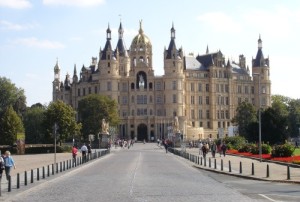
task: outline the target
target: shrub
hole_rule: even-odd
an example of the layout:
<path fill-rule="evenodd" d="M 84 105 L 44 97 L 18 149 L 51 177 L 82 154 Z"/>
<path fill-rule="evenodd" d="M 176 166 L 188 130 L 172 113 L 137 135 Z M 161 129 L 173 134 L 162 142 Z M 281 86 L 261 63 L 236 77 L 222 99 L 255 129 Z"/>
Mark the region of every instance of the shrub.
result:
<path fill-rule="evenodd" d="M 272 147 L 270 145 L 266 144 L 262 144 L 262 154 L 270 154 L 272 150 Z M 259 154 L 259 149 L 257 145 L 255 145 L 252 149 L 251 153 L 254 154 Z"/>
<path fill-rule="evenodd" d="M 294 147 L 294 146 L 288 143 L 286 143 L 282 145 L 276 145 L 273 150 L 272 152 L 272 156 L 275 157 L 290 157 L 293 153 L 295 148 Z"/>
<path fill-rule="evenodd" d="M 227 146 L 228 144 L 232 145 L 232 149 L 234 149 L 238 150 L 241 146 L 245 144 L 246 141 L 244 137 L 238 136 L 235 136 L 231 137 L 225 137 L 223 140 Z"/>
<path fill-rule="evenodd" d="M 253 149 L 257 146 L 254 144 L 253 144 L 248 143 L 246 144 L 241 145 L 241 147 L 237 150 L 240 152 L 248 152 L 252 153 Z"/>

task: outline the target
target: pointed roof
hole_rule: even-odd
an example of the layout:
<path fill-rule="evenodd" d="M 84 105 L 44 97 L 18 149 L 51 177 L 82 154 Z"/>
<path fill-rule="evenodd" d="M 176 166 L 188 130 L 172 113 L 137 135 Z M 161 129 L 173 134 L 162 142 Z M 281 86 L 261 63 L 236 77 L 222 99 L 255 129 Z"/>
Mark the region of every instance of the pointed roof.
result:
<path fill-rule="evenodd" d="M 264 66 L 264 56 L 262 50 L 262 42 L 261 37 L 259 34 L 258 45 L 258 49 L 255 59 L 254 58 L 252 63 L 254 68 L 255 67 Z"/>
<path fill-rule="evenodd" d="M 206 53 L 207 54 L 209 54 L 209 49 L 207 44 Z"/>
<path fill-rule="evenodd" d="M 116 48 L 119 52 L 119 56 L 121 56 L 128 57 L 127 48 L 126 50 L 125 41 L 123 39 L 123 35 L 124 31 L 122 25 L 122 24 L 120 21 L 119 32 L 118 30 L 119 34 L 119 40 L 118 40 Z"/>
<path fill-rule="evenodd" d="M 109 27 L 109 23 L 108 25 L 107 34 L 107 40 L 104 48 L 102 52 L 101 52 L 102 54 L 100 60 L 106 60 L 106 53 L 108 50 L 112 50 L 111 39 L 111 31 Z"/>
<path fill-rule="evenodd" d="M 167 50 L 166 50 L 167 52 L 166 59 L 172 59 L 173 51 L 176 51 L 176 56 L 178 51 L 179 50 L 177 50 L 175 42 L 175 32 L 174 25 L 172 22 L 172 27 L 170 31 L 171 31 L 171 39 Z"/>
<path fill-rule="evenodd" d="M 56 61 L 56 65 L 54 67 L 55 72 L 56 71 L 60 70 L 60 68 L 58 64 L 58 58 Z"/>

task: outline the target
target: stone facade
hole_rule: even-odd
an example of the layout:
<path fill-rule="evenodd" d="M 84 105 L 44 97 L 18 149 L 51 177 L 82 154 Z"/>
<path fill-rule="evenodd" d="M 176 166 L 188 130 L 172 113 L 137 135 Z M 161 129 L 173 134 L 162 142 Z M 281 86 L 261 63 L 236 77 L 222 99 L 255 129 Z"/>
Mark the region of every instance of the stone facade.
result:
<path fill-rule="evenodd" d="M 235 110 L 240 102 L 245 101 L 252 103 L 256 107 L 260 106 L 265 107 L 271 105 L 271 88 L 269 59 L 264 57 L 262 51 L 262 41 L 259 36 L 257 56 L 252 60 L 252 76 L 246 62 L 246 58 L 240 54 L 238 62 L 226 60 L 221 51 L 209 52 L 208 47 L 204 55 L 184 55 L 183 48 L 176 48 L 174 26 L 170 29 L 171 35 L 169 45 L 164 51 L 164 75 L 155 77 L 152 61 L 152 45 L 150 39 L 144 34 L 141 21 L 139 31 L 132 41 L 129 50 L 125 47 L 123 36 L 124 31 L 121 22 L 118 30 L 119 36 L 116 48 L 112 46 L 111 31 L 108 26 L 105 47 L 99 53 L 99 57 L 93 57 L 90 66 L 81 68 L 78 79 L 76 65 L 75 65 L 72 79 L 68 73 L 65 80 L 60 80 L 60 68 L 57 62 L 54 68 L 53 95 L 53 101 L 60 99 L 69 104 L 76 110 L 79 100 L 90 94 L 100 94 L 105 95 L 117 101 L 121 123 L 118 128 L 118 135 L 122 138 L 135 138 L 139 140 L 152 140 L 166 138 L 173 133 L 172 129 L 174 117 L 177 117 L 180 131 L 185 140 L 194 140 L 212 138 L 228 134 L 228 128 L 231 124 L 231 120 L 235 115 Z M 259 86 L 261 90 L 259 102 Z"/>

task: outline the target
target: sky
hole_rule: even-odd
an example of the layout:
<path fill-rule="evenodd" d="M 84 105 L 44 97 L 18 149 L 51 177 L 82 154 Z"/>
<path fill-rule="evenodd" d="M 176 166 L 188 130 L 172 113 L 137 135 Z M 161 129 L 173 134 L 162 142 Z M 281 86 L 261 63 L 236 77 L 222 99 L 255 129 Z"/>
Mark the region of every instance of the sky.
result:
<path fill-rule="evenodd" d="M 300 1 L 296 0 L 283 1 L 279 0 L 253 0 L 249 1 L 231 0 L 206 1 L 200 0 L 101 0 L 0 0 L 0 77 L 6 77 L 19 88 L 24 89 L 28 107 L 36 103 L 49 104 L 52 100 L 52 82 L 54 78 L 54 67 L 57 61 L 61 70 L 61 79 L 65 79 L 67 72 L 72 76 L 75 63 L 79 74 L 82 65 L 89 66 L 93 57 L 99 57 L 99 49 L 104 47 L 106 40 L 106 30 L 109 24 L 112 34 L 112 45 L 116 46 L 118 38 L 117 30 L 121 20 L 124 30 L 124 41 L 128 50 L 132 40 L 138 33 L 139 21 L 142 20 L 144 33 L 150 38 L 152 44 L 153 60 L 153 67 L 156 75 L 163 75 L 163 51 L 170 43 L 170 31 L 173 22 L 176 33 L 176 45 L 183 48 L 185 55 L 191 53 L 204 55 L 207 45 L 211 53 L 221 50 L 226 59 L 237 61 L 240 54 L 245 55 L 247 65 L 251 68 L 251 62 L 257 52 L 257 41 L 260 34 L 263 42 L 263 55 L 270 58 L 270 73 L 272 85 L 271 94 L 277 94 L 296 99 L 300 98 L 300 94 L 298 89 L 300 68 L 299 60 L 300 56 Z"/>

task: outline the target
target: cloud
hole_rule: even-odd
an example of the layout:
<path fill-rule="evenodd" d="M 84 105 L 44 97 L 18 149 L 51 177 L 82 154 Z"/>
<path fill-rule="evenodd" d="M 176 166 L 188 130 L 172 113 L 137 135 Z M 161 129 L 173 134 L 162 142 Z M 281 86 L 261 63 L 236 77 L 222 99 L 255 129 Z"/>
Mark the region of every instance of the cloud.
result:
<path fill-rule="evenodd" d="M 46 49 L 61 49 L 65 47 L 62 43 L 53 41 L 45 40 L 40 40 L 34 37 L 30 37 L 32 38 L 20 38 L 13 41 L 13 44 L 17 45 L 21 45 L 29 47 L 39 48 Z"/>
<path fill-rule="evenodd" d="M 105 0 L 43 0 L 43 4 L 47 5 L 64 6 L 73 6 L 82 7 L 95 6 L 100 5 L 105 3 Z"/>
<path fill-rule="evenodd" d="M 212 12 L 208 13 L 204 13 L 204 14 L 197 17 L 197 21 L 198 20 L 204 23 L 205 23 L 209 26 L 216 31 L 226 32 L 233 33 L 238 33 L 241 31 L 241 27 L 239 23 L 238 23 L 230 16 L 224 13 L 220 12 Z"/>
<path fill-rule="evenodd" d="M 14 9 L 24 9 L 32 7 L 32 4 L 27 0 L 0 0 L 0 7 L 6 7 Z"/>
<path fill-rule="evenodd" d="M 23 25 L 19 24 L 15 24 L 11 22 L 3 20 L 0 20 L 0 30 L 8 30 L 19 31 L 23 30 L 30 29 L 34 28 L 36 25 L 37 24 L 27 24 Z"/>

